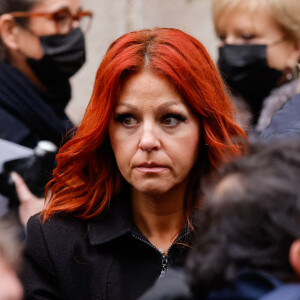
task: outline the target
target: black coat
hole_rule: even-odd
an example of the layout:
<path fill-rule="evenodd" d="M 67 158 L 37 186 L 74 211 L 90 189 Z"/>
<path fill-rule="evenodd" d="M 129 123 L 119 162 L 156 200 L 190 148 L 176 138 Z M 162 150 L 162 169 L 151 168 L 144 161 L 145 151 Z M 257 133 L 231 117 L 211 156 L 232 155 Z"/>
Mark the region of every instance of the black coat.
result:
<path fill-rule="evenodd" d="M 69 81 L 66 80 L 56 85 L 47 91 L 42 90 L 36 86 L 21 72 L 16 68 L 5 62 L 0 62 L 0 138 L 32 148 L 36 146 L 37 142 L 41 140 L 48 140 L 53 142 L 59 147 L 62 141 L 63 135 L 73 127 L 73 125 L 64 112 L 65 108 L 71 97 L 71 91 Z"/>
<path fill-rule="evenodd" d="M 25 249 L 24 265 L 20 276 L 25 289 L 25 299 L 68 299 L 73 300 L 77 299 L 126 300 L 136 299 L 156 281 L 164 270 L 166 261 L 160 252 L 144 237 L 131 220 L 128 202 L 124 199 L 120 202 L 114 199 L 111 208 L 102 213 L 98 218 L 91 221 L 85 221 L 71 217 L 56 216 L 42 224 L 37 215 L 30 219 L 27 226 L 27 239 Z M 173 244 L 169 250 L 167 266 L 182 266 L 188 247 L 177 244 Z M 185 229 L 179 235 L 180 242 L 185 242 L 193 235 Z"/>
<path fill-rule="evenodd" d="M 276 139 L 280 138 L 299 137 L 300 135 L 300 94 L 298 94 L 285 104 L 283 108 L 274 114 L 268 127 L 263 131 L 259 137 L 260 141 L 267 141 Z"/>

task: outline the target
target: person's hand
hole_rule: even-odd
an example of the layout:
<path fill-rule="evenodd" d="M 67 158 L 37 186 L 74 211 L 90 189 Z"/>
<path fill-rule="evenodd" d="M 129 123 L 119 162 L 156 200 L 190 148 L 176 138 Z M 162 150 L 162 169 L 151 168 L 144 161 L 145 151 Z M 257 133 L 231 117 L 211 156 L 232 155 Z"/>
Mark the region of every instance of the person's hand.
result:
<path fill-rule="evenodd" d="M 14 182 L 16 189 L 16 191 L 18 198 L 20 202 L 19 207 L 19 215 L 21 223 L 26 226 L 28 219 L 33 215 L 39 212 L 43 209 L 44 203 L 44 198 L 39 198 L 37 197 L 32 193 L 31 192 L 22 178 L 22 177 L 15 172 L 12 172 L 11 175 L 12 179 Z"/>
<path fill-rule="evenodd" d="M 9 265 L 5 260 L 0 254 L 0 300 L 19 300 L 23 299 L 23 288 L 15 272 Z"/>

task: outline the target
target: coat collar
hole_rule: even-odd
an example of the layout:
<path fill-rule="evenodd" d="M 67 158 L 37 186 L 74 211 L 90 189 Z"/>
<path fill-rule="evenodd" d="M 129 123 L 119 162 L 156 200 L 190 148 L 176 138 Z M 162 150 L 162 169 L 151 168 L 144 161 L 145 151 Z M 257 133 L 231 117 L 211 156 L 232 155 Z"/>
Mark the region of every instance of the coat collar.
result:
<path fill-rule="evenodd" d="M 136 226 L 133 221 L 131 213 L 130 195 L 129 192 L 126 192 L 115 198 L 113 198 L 108 206 L 99 216 L 92 220 L 88 221 L 88 234 L 91 245 L 99 245 L 107 243 L 126 235 L 134 234 L 139 236 L 144 239 L 146 239 Z M 182 229 L 178 237 L 178 240 L 183 241 L 187 240 L 188 245 L 193 239 L 193 233 L 192 229 L 188 225 L 187 221 L 185 225 Z M 193 221 L 196 209 L 191 218 Z"/>
<path fill-rule="evenodd" d="M 297 94 L 298 79 L 293 79 L 295 80 L 290 81 L 273 90 L 268 97 L 264 99 L 263 104 L 257 124 L 255 130 L 260 133 L 269 125 L 272 118 L 274 114 L 282 108 L 293 96 Z"/>
<path fill-rule="evenodd" d="M 134 225 L 131 217 L 129 196 L 123 196 L 117 197 L 112 199 L 107 208 L 97 218 L 93 219 L 88 222 L 88 232 L 89 238 L 91 245 L 98 245 L 106 243 L 128 234 L 132 232 Z"/>

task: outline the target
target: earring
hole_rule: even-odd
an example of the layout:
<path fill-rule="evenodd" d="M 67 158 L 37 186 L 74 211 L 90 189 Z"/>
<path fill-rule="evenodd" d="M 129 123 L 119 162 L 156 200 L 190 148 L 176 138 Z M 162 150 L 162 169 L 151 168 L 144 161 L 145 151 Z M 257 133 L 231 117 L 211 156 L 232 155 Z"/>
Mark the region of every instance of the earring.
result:
<path fill-rule="evenodd" d="M 290 71 L 286 74 L 286 78 L 289 82 L 290 81 L 293 79 L 293 74 L 292 70 L 288 70 Z"/>
<path fill-rule="evenodd" d="M 300 63 L 297 63 L 296 66 L 290 69 L 288 69 L 285 75 L 287 81 L 291 81 L 293 79 L 297 78 L 300 72 Z"/>
<path fill-rule="evenodd" d="M 296 65 L 297 76 L 299 76 L 300 72 L 300 63 L 299 61 Z"/>

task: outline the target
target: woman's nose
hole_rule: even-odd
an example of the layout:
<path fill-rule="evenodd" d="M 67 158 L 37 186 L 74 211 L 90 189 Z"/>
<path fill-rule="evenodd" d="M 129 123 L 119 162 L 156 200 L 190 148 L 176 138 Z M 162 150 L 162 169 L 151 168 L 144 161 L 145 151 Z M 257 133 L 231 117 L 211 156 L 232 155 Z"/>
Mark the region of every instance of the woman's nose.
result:
<path fill-rule="evenodd" d="M 159 149 L 161 145 L 157 134 L 155 131 L 155 128 L 145 126 L 143 129 L 142 135 L 140 141 L 139 146 L 141 150 L 149 152 L 153 150 L 157 150 Z"/>
<path fill-rule="evenodd" d="M 73 20 L 72 23 L 72 29 L 80 27 L 80 23 L 79 20 Z"/>
<path fill-rule="evenodd" d="M 224 39 L 225 44 L 235 44 L 236 42 L 236 38 L 234 36 L 230 35 L 228 35 L 225 40 Z"/>

